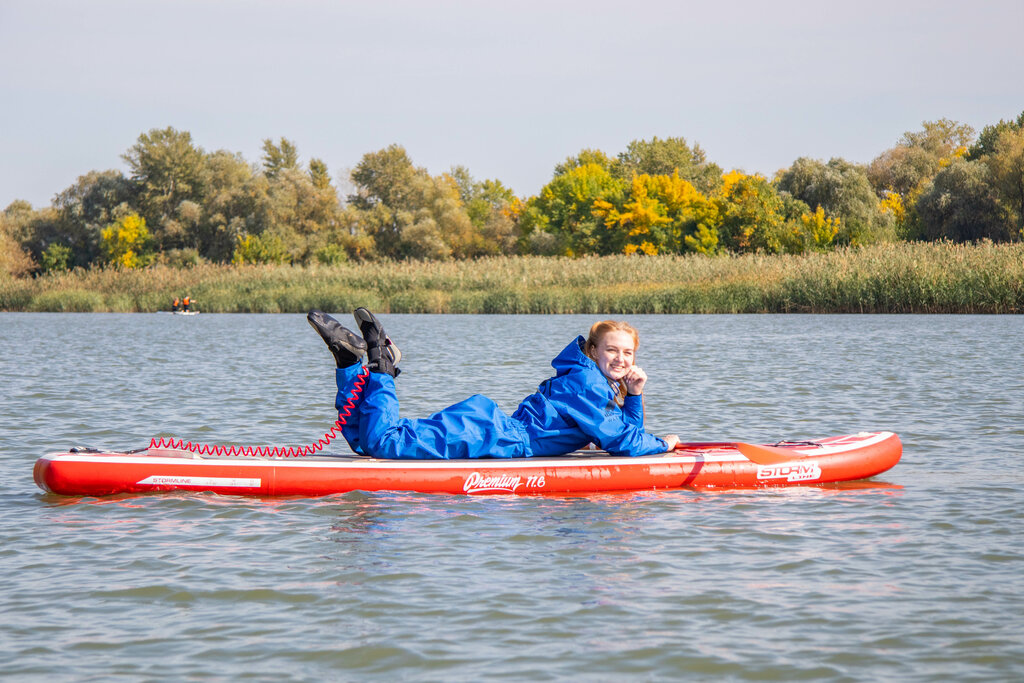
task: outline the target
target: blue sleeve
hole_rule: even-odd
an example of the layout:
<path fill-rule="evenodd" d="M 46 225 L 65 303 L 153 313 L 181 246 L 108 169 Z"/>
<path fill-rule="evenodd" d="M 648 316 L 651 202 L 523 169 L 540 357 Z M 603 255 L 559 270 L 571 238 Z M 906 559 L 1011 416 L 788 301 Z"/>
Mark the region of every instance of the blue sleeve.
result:
<path fill-rule="evenodd" d="M 644 409 L 643 400 L 641 395 L 631 395 L 627 394 L 624 399 L 622 408 L 623 418 L 625 422 L 638 428 L 643 429 L 644 425 Z"/>
<path fill-rule="evenodd" d="M 575 387 L 567 386 L 567 389 L 575 388 L 574 395 L 563 397 L 561 411 L 565 416 L 573 420 L 579 429 L 598 446 L 613 455 L 626 456 L 639 456 L 665 452 L 668 446 L 663 440 L 626 421 L 622 410 L 613 402 L 611 390 L 601 392 L 592 386 L 580 385 L 574 382 Z"/>

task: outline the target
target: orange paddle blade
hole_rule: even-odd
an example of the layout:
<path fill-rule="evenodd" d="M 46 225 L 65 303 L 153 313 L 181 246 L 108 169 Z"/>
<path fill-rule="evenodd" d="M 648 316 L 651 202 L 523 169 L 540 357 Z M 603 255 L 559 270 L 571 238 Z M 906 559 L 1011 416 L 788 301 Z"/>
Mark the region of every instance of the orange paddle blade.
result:
<path fill-rule="evenodd" d="M 762 465 L 773 465 L 792 461 L 800 457 L 790 449 L 770 446 L 766 446 L 743 443 L 734 443 L 736 447 L 742 455 L 752 462 Z"/>

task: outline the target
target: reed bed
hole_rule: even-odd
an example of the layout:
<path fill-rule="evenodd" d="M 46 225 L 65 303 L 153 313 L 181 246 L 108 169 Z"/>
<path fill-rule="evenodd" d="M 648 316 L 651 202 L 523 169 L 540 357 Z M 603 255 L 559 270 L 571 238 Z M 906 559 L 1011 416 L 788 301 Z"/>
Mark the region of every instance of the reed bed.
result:
<path fill-rule="evenodd" d="M 187 269 L 158 267 L 142 270 L 93 269 L 22 279 L 0 278 L 0 309 L 11 311 L 149 312 L 168 309 L 174 296 L 191 295 L 198 311 L 296 313 L 314 308 L 344 312 L 362 304 L 384 313 L 734 313 L 1021 313 L 1024 309 L 1024 244 L 897 243 L 799 256 L 621 256 L 584 258 L 502 257 L 470 261 L 353 263 L 327 267 L 201 265 Z"/>

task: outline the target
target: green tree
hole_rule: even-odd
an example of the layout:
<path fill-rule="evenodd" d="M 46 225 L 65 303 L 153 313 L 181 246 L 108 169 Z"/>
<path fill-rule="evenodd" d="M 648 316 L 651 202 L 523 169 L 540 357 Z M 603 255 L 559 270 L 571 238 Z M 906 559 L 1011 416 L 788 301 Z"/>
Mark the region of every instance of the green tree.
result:
<path fill-rule="evenodd" d="M 457 182 L 449 176 L 431 177 L 424 169 L 414 167 L 403 147 L 392 145 L 385 149 L 365 155 L 350 175 L 358 191 L 349 197 L 350 207 L 357 212 L 362 228 L 373 238 L 377 254 L 393 258 L 442 259 L 452 257 L 462 258 L 472 254 L 476 238 L 474 227 L 461 201 Z"/>
<path fill-rule="evenodd" d="M 70 248 L 72 253 L 68 264 L 76 266 L 88 266 L 101 257 L 100 234 L 103 228 L 120 217 L 132 212 L 135 193 L 132 183 L 119 171 L 110 170 L 102 172 L 93 171 L 79 177 L 73 185 L 56 195 L 53 204 L 58 213 L 55 233 L 46 240 L 49 244 L 59 243 Z"/>
<path fill-rule="evenodd" d="M 906 131 L 895 147 L 879 155 L 868 167 L 867 171 L 870 183 L 880 197 L 887 190 L 900 194 L 905 200 L 921 188 L 922 184 L 935 176 L 942 167 L 954 158 L 966 155 L 968 146 L 973 138 L 974 130 L 970 126 L 946 119 L 924 122 L 922 131 Z"/>
<path fill-rule="evenodd" d="M 338 220 L 334 227 L 324 235 L 325 246 L 336 245 L 344 249 L 348 259 L 367 260 L 376 256 L 376 245 L 373 237 L 369 234 L 363 217 L 363 213 L 349 206 L 342 206 L 338 214 Z"/>
<path fill-rule="evenodd" d="M 1024 111 L 1014 120 L 1008 121 L 1000 120 L 997 124 L 984 126 L 976 142 L 971 146 L 966 158 L 970 160 L 979 160 L 983 157 L 994 152 L 997 141 L 1004 132 L 1020 131 L 1024 126 Z"/>
<path fill-rule="evenodd" d="M 415 168 L 403 147 L 393 144 L 384 149 L 364 155 L 350 175 L 357 192 L 348 197 L 349 204 L 357 214 L 365 232 L 373 239 L 375 251 L 381 255 L 396 258 L 402 257 L 403 229 L 410 221 L 408 209 L 411 205 L 410 196 L 412 183 L 425 172 Z"/>
<path fill-rule="evenodd" d="M 281 238 L 275 235 L 240 235 L 237 240 L 236 247 L 233 253 L 231 263 L 235 265 L 258 264 L 282 264 L 290 262 L 290 255 Z"/>
<path fill-rule="evenodd" d="M 315 261 L 320 264 L 333 266 L 342 264 L 349 261 L 348 253 L 344 246 L 340 244 L 331 242 L 315 250 L 314 255 Z"/>
<path fill-rule="evenodd" d="M 314 187 L 318 190 L 327 190 L 331 185 L 331 181 L 326 163 L 318 158 L 312 158 L 309 164 L 309 174 Z"/>
<path fill-rule="evenodd" d="M 376 251 L 381 255 L 396 258 L 401 256 L 403 229 L 408 222 L 408 212 L 410 187 L 419 174 L 403 147 L 394 144 L 382 150 L 365 154 L 349 176 L 357 191 L 348 197 L 349 204 L 356 213 L 366 233 L 373 239 Z"/>
<path fill-rule="evenodd" d="M 278 235 L 287 249 L 293 262 L 308 262 L 312 257 L 313 252 L 324 245 L 326 236 L 337 225 L 340 203 L 333 186 L 317 187 L 310 175 L 295 169 L 281 170 L 277 176 L 271 179 L 268 189 L 269 209 L 266 234 Z"/>
<path fill-rule="evenodd" d="M 773 185 L 760 175 L 747 175 L 734 171 L 723 176 L 723 184 L 715 198 L 720 217 L 719 231 L 721 242 L 728 250 L 741 253 L 756 252 L 779 253 L 785 250 L 782 234 L 785 223 L 785 204 Z"/>
<path fill-rule="evenodd" d="M 1024 127 L 1002 131 L 992 146 L 992 150 L 980 159 L 989 169 L 989 177 L 997 196 L 1010 214 L 1015 225 L 1016 239 L 1024 238 Z"/>
<path fill-rule="evenodd" d="M 934 158 L 939 159 L 953 156 L 956 151 L 961 149 L 965 150 L 974 137 L 975 131 L 971 126 L 944 118 L 937 121 L 924 122 L 922 131 L 906 132 L 900 142 L 901 145 L 920 148 L 932 154 Z"/>
<path fill-rule="evenodd" d="M 40 266 L 43 272 L 59 272 L 68 270 L 72 262 L 73 253 L 71 248 L 65 245 L 54 243 L 49 245 L 42 255 Z"/>
<path fill-rule="evenodd" d="M 609 170 L 617 177 L 629 181 L 633 175 L 670 176 L 677 172 L 680 178 L 689 182 L 699 191 L 706 194 L 717 188 L 721 182 L 722 170 L 718 165 L 708 162 L 704 151 L 697 143 L 691 147 L 683 137 L 670 137 L 663 140 L 656 136 L 649 140 L 635 140 L 630 143 L 625 151 L 619 154 Z"/>
<path fill-rule="evenodd" d="M 864 167 L 839 158 L 833 158 L 827 164 L 802 156 L 777 178 L 776 187 L 783 192 L 787 192 L 813 209 L 821 207 L 827 216 L 839 218 L 842 228 L 836 236 L 838 243 L 861 245 L 894 238 L 891 218 L 882 213 L 879 207 L 879 200 L 872 187 Z"/>
<path fill-rule="evenodd" d="M 131 180 L 135 186 L 137 206 L 141 215 L 147 221 L 159 250 L 186 246 L 185 230 L 177 220 L 178 207 L 184 201 L 192 201 L 200 205 L 204 203 L 207 181 L 206 156 L 202 149 L 194 146 L 190 133 L 169 128 L 154 129 L 140 136 L 137 142 L 123 156 L 131 171 Z"/>
<path fill-rule="evenodd" d="M 232 259 L 239 236 L 251 234 L 262 234 L 267 227 L 270 201 L 268 194 L 269 182 L 264 175 L 255 173 L 250 165 L 240 155 L 221 150 L 207 157 L 207 191 L 198 221 L 195 225 L 192 240 L 202 257 L 217 262 L 226 262 Z"/>
<path fill-rule="evenodd" d="M 296 146 L 290 141 L 282 137 L 277 145 L 269 138 L 264 140 L 262 148 L 264 153 L 262 158 L 264 171 L 269 178 L 273 178 L 283 171 L 288 170 L 294 170 L 298 168 L 298 154 Z"/>
<path fill-rule="evenodd" d="M 423 173 L 413 185 L 412 223 L 403 229 L 403 241 L 407 255 L 419 258 L 466 258 L 478 254 L 479 233 L 469 218 L 455 182 L 445 174 L 435 178 Z"/>
<path fill-rule="evenodd" d="M 458 190 L 459 197 L 469 219 L 476 231 L 468 256 L 511 254 L 516 251 L 518 239 L 518 231 L 514 216 L 517 199 L 512 191 L 497 180 L 476 181 L 464 166 L 456 166 L 447 174 Z"/>
<path fill-rule="evenodd" d="M 892 219 L 894 233 L 903 238 L 915 238 L 919 232 L 920 224 L 916 211 L 918 199 L 938 173 L 956 160 L 965 157 L 974 132 L 970 126 L 946 119 L 924 123 L 921 131 L 907 131 L 895 147 L 876 157 L 867 168 L 868 178 L 880 200 L 879 207 L 886 216 Z"/>
<path fill-rule="evenodd" d="M 9 205 L 0 216 L 1 233 L 9 236 L 13 244 L 17 244 L 18 248 L 17 252 L 12 251 L 8 265 L 9 270 L 21 272 L 27 262 L 29 268 L 33 268 L 42 260 L 42 255 L 51 244 L 65 244 L 65 237 L 61 229 L 58 212 L 50 206 L 36 210 L 28 201 L 16 200 Z M 22 252 L 28 255 L 28 263 L 22 256 Z"/>
<path fill-rule="evenodd" d="M 580 151 L 577 155 L 568 157 L 565 161 L 555 166 L 553 175 L 557 177 L 582 166 L 594 164 L 610 172 L 615 164 L 613 159 L 600 150 L 588 148 Z"/>
<path fill-rule="evenodd" d="M 572 168 L 557 176 L 543 188 L 538 196 L 530 199 L 526 233 L 542 233 L 552 236 L 558 253 L 574 255 L 616 253 L 616 244 L 612 234 L 604 228 L 604 222 L 594 211 L 596 202 L 605 201 L 614 206 L 620 206 L 629 186 L 625 181 L 611 175 L 609 171 L 594 162 Z"/>
<path fill-rule="evenodd" d="M 917 202 L 918 237 L 928 240 L 948 239 L 957 242 L 971 242 L 983 239 L 1005 241 L 1011 237 L 1005 211 L 994 195 L 987 168 L 982 162 L 957 159 L 941 170 L 926 187 Z"/>
<path fill-rule="evenodd" d="M 939 160 L 922 148 L 902 146 L 896 146 L 875 158 L 868 167 L 868 175 L 871 183 L 877 194 L 881 196 L 886 192 L 892 192 L 903 198 L 905 203 L 912 204 L 912 198 L 920 189 L 939 169 Z"/>
<path fill-rule="evenodd" d="M 413 179 L 422 171 L 414 167 L 404 148 L 398 145 L 393 144 L 382 150 L 365 154 L 351 173 L 351 179 L 358 191 L 347 199 L 350 204 L 359 210 L 368 210 L 381 206 L 398 208 L 408 205 L 407 199 Z"/>

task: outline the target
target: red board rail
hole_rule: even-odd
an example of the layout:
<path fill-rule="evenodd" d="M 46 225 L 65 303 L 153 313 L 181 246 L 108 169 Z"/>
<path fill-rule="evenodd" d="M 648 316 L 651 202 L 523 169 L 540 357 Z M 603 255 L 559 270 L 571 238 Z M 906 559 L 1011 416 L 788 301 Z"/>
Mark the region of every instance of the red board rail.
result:
<path fill-rule="evenodd" d="M 91 496 L 183 490 L 247 496 L 321 496 L 352 491 L 402 491 L 456 494 L 535 494 L 689 488 L 754 488 L 832 483 L 873 477 L 895 466 L 902 454 L 902 443 L 893 432 L 863 432 L 796 443 L 779 442 L 770 447 L 791 452 L 792 460 L 762 465 L 745 457 L 735 443 L 686 442 L 670 453 L 637 457 L 615 457 L 601 451 L 583 451 L 563 456 L 520 459 L 424 460 L 385 460 L 353 455 L 317 455 L 298 458 L 212 456 L 181 449 L 152 447 L 139 452 L 69 452 L 48 454 L 36 460 L 33 479 L 44 491 L 64 495 Z"/>

